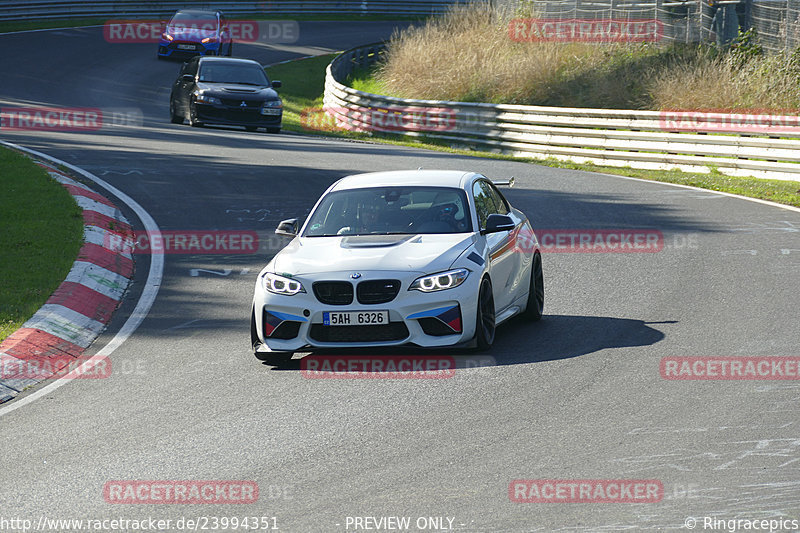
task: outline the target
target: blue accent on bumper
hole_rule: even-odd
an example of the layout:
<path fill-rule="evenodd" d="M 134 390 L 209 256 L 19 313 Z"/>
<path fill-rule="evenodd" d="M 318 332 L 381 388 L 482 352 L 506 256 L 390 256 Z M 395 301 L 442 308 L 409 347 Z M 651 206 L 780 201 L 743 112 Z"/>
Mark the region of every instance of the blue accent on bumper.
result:
<path fill-rule="evenodd" d="M 267 309 L 268 313 L 284 321 L 290 321 L 307 322 L 308 320 L 307 318 L 300 316 L 284 313 L 279 312 Z"/>
<path fill-rule="evenodd" d="M 431 317 L 436 317 L 444 313 L 457 307 L 459 307 L 456 305 L 453 306 L 443 307 L 426 311 L 419 312 L 408 316 L 406 319 L 415 319 Z"/>

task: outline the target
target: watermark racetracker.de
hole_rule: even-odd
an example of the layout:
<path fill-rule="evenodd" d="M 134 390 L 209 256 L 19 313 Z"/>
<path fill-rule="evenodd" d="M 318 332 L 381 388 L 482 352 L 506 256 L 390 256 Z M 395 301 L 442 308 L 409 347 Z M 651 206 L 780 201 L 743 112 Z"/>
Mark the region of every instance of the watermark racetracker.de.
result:
<path fill-rule="evenodd" d="M 660 364 L 660 374 L 663 379 L 670 380 L 800 380 L 800 356 L 787 357 L 767 356 L 669 356 L 661 359 Z"/>
<path fill-rule="evenodd" d="M 50 379 L 99 379 L 111 376 L 111 358 L 104 356 L 87 356 L 83 355 L 76 357 L 69 355 L 61 355 L 50 357 L 40 357 L 29 359 L 4 358 L 0 360 L 0 379 L 33 379 L 37 380 Z M 140 360 L 136 373 L 144 373 Z"/>
<path fill-rule="evenodd" d="M 518 479 L 509 482 L 508 493 L 509 500 L 516 503 L 659 503 L 664 497 L 664 487 L 660 480 L 623 479 Z"/>
<path fill-rule="evenodd" d="M 621 19 L 528 18 L 526 19 L 514 19 L 509 22 L 508 31 L 510 39 L 519 42 L 535 42 L 539 41 L 558 42 L 584 42 L 601 43 L 624 42 L 658 42 L 664 37 L 663 23 L 656 19 L 627 20 Z"/>
<path fill-rule="evenodd" d="M 65 108 L 32 106 L 26 107 L 0 107 L 0 131 L 47 131 L 70 132 L 92 132 L 120 127 L 141 126 L 143 122 L 143 114 L 140 108 Z"/>
<path fill-rule="evenodd" d="M 773 134 L 785 134 L 800 135 L 800 110 L 796 109 L 780 110 L 761 110 L 757 109 L 729 111 L 731 110 L 698 109 L 694 110 L 662 110 L 659 114 L 659 126 L 661 130 L 671 132 L 731 132 Z"/>
<path fill-rule="evenodd" d="M 300 359 L 301 375 L 307 379 L 446 379 L 455 376 L 456 362 L 454 357 L 433 355 L 425 356 L 410 356 L 394 355 L 390 356 L 328 355 L 310 355 Z"/>
<path fill-rule="evenodd" d="M 456 127 L 456 112 L 453 108 L 441 107 L 402 106 L 362 108 L 353 109 L 345 107 L 326 106 L 305 108 L 300 112 L 300 123 L 304 129 L 312 131 L 329 131 L 344 130 L 360 132 L 381 132 L 390 133 L 413 132 L 440 132 L 452 130 Z"/>
<path fill-rule="evenodd" d="M 523 253 L 528 253 L 534 249 L 537 244 L 543 253 L 657 253 L 664 249 L 664 235 L 660 230 L 646 229 L 535 229 L 532 234 L 528 227 L 522 227 L 516 236 L 516 251 Z"/>
<path fill-rule="evenodd" d="M 103 499 L 110 504 L 251 504 L 257 502 L 259 497 L 259 487 L 255 481 L 232 480 L 110 480 L 103 485 Z"/>
<path fill-rule="evenodd" d="M 259 252 L 259 237 L 255 231 L 228 230 L 165 230 L 158 233 L 152 233 L 135 230 L 131 233 L 121 233 L 107 232 L 104 238 L 104 247 L 112 251 L 121 253 L 144 254 L 254 254 Z"/>
<path fill-rule="evenodd" d="M 123 43 L 133 44 L 146 43 L 158 43 L 168 35 L 173 39 L 195 41 L 212 38 L 216 31 L 216 22 L 203 19 L 196 20 L 182 20 L 180 23 L 168 26 L 166 21 L 160 20 L 107 20 L 103 27 L 103 36 L 107 42 L 116 44 Z M 299 23 L 294 20 L 252 20 L 234 19 L 226 21 L 226 31 L 233 42 L 252 43 L 293 44 L 299 39 Z"/>

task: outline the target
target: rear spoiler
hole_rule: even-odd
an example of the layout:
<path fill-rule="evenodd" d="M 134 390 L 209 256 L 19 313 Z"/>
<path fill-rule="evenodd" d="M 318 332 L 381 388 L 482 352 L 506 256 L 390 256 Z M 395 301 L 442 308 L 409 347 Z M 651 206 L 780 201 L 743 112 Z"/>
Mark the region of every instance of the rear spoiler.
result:
<path fill-rule="evenodd" d="M 512 176 L 510 179 L 506 180 L 492 180 L 492 183 L 497 186 L 507 186 L 510 188 L 514 186 L 515 182 L 515 177 Z"/>

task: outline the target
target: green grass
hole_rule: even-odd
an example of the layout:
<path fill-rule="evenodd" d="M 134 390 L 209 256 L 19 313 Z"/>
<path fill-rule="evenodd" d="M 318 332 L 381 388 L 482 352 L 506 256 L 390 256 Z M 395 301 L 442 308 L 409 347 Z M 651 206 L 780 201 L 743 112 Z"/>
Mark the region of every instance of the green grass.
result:
<path fill-rule="evenodd" d="M 83 229 L 82 212 L 68 192 L 28 158 L 5 148 L 0 148 L 0 180 L 3 192 L 0 196 L 0 303 L 0 342 L 17 329 L 39 309 L 67 275 L 82 245 Z"/>
<path fill-rule="evenodd" d="M 346 85 L 357 90 L 373 94 L 387 95 L 390 94 L 383 83 L 377 78 L 377 67 L 370 68 L 358 68 L 350 75 L 346 81 Z"/>
<path fill-rule="evenodd" d="M 284 86 L 278 90 L 284 103 L 282 126 L 284 130 L 300 132 L 306 132 L 310 131 L 303 126 L 306 122 L 305 118 L 308 113 L 314 113 L 322 108 L 322 98 L 325 76 L 325 68 L 337 54 L 331 54 L 290 62 L 267 68 L 266 72 L 271 80 L 280 80 Z"/>
<path fill-rule="evenodd" d="M 626 167 L 612 167 L 566 162 L 553 159 L 518 158 L 487 152 L 457 149 L 437 140 L 410 141 L 398 135 L 373 135 L 343 131 L 319 131 L 306 127 L 307 121 L 301 120 L 303 111 L 314 110 L 321 110 L 326 67 L 337 54 L 330 54 L 283 64 L 266 69 L 271 79 L 280 79 L 285 86 L 280 90 L 284 105 L 284 129 L 289 131 L 365 140 L 447 152 L 451 153 L 507 160 L 523 161 L 541 165 L 636 177 L 649 180 L 680 184 L 767 200 L 789 205 L 800 207 L 800 182 L 749 178 L 731 177 L 714 170 L 709 173 L 688 173 L 675 170 L 666 171 L 643 170 Z M 348 82 L 360 90 L 380 92 L 382 88 L 376 81 L 370 79 L 370 70 L 358 70 Z"/>

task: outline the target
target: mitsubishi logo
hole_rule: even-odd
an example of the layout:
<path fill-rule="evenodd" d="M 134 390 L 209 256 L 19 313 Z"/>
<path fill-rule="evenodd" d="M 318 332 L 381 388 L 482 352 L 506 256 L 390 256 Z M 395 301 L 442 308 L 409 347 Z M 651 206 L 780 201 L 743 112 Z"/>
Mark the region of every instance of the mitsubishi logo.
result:
<path fill-rule="evenodd" d="M 240 107 L 247 107 L 247 105 L 246 101 L 242 101 L 240 105 Z"/>

